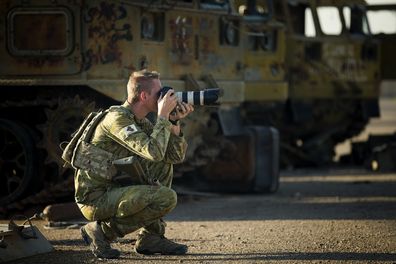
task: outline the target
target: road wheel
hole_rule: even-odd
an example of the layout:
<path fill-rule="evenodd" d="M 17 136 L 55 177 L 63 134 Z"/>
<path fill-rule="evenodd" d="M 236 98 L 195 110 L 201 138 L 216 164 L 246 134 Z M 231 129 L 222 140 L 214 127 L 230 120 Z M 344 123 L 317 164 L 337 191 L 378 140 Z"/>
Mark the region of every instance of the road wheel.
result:
<path fill-rule="evenodd" d="M 81 100 L 78 95 L 73 98 L 59 99 L 59 104 L 54 110 L 46 109 L 46 113 L 47 119 L 46 123 L 38 126 L 43 135 L 42 140 L 38 145 L 38 147 L 43 149 L 47 152 L 47 156 L 45 162 L 47 164 L 53 163 L 58 167 L 57 178 L 56 182 L 61 181 L 66 170 L 63 166 L 64 162 L 61 157 L 62 153 L 60 146 L 62 142 L 69 141 L 72 133 L 79 127 L 86 116 L 95 109 L 95 102 L 88 102 Z M 51 178 L 54 180 L 55 176 Z"/>
<path fill-rule="evenodd" d="M 28 192 L 38 173 L 37 158 L 37 153 L 34 140 L 29 132 L 27 127 L 22 126 L 15 122 L 4 119 L 0 119 L 0 201 L 0 205 L 5 205 L 21 198 Z"/>

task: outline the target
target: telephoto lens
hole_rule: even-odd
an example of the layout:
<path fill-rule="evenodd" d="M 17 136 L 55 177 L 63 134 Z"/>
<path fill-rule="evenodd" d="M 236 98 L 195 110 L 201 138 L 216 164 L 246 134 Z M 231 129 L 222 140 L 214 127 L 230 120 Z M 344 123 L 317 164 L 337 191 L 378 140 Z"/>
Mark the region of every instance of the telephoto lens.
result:
<path fill-rule="evenodd" d="M 175 94 L 178 98 L 179 101 L 187 103 L 194 105 L 217 105 L 219 104 L 218 100 L 222 95 L 222 89 L 218 88 L 210 88 L 212 89 L 208 89 L 197 91 L 189 91 L 175 92 Z M 160 97 L 161 97 L 166 94 L 169 90 L 174 88 L 167 86 L 163 86 L 160 91 Z"/>

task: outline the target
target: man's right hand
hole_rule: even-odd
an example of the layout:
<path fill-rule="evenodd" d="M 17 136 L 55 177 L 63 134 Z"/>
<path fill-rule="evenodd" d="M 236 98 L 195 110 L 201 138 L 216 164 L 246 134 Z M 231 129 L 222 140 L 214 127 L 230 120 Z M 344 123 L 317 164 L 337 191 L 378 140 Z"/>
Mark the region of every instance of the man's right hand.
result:
<path fill-rule="evenodd" d="M 166 119 L 167 121 L 169 118 L 169 116 L 172 110 L 176 107 L 178 100 L 177 96 L 174 94 L 174 90 L 172 89 L 171 89 L 163 96 L 158 99 L 158 117 L 161 117 Z"/>

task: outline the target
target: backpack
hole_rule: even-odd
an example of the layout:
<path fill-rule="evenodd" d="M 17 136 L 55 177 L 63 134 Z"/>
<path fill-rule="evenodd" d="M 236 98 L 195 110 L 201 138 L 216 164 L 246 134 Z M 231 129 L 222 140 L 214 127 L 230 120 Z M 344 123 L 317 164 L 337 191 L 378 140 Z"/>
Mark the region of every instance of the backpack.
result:
<path fill-rule="evenodd" d="M 143 182 L 146 177 L 144 172 L 140 164 L 134 156 L 119 159 L 115 159 L 113 154 L 90 143 L 90 140 L 96 128 L 99 123 L 109 111 L 118 111 L 125 112 L 122 107 L 113 106 L 108 110 L 101 110 L 97 112 L 91 112 L 85 119 L 78 129 L 72 134 L 71 139 L 63 150 L 62 158 L 65 162 L 64 166 L 70 166 L 76 169 L 81 169 L 93 172 L 109 180 L 114 180 L 120 183 L 125 182 L 134 183 Z M 115 138 L 112 139 L 124 146 L 124 144 Z M 123 172 L 128 175 L 118 173 Z M 127 181 L 124 179 L 130 179 Z"/>
<path fill-rule="evenodd" d="M 65 162 L 64 166 L 70 166 L 76 169 L 86 169 L 93 170 L 103 175 L 104 169 L 107 172 L 111 164 L 100 164 L 104 161 L 108 161 L 108 163 L 112 160 L 112 154 L 89 143 L 90 140 L 98 124 L 108 112 L 108 110 L 100 110 L 97 112 L 91 112 L 84 120 L 78 129 L 71 135 L 71 139 L 63 149 L 62 158 Z"/>

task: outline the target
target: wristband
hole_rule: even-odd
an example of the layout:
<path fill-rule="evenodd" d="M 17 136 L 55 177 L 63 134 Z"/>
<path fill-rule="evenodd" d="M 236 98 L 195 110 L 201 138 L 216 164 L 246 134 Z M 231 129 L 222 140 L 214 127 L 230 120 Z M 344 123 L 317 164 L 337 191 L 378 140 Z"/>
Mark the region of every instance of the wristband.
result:
<path fill-rule="evenodd" d="M 178 125 L 180 124 L 180 120 L 179 119 L 175 120 L 173 120 L 169 119 L 169 120 L 172 124 L 173 125 L 177 126 Z"/>

